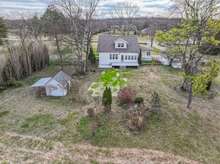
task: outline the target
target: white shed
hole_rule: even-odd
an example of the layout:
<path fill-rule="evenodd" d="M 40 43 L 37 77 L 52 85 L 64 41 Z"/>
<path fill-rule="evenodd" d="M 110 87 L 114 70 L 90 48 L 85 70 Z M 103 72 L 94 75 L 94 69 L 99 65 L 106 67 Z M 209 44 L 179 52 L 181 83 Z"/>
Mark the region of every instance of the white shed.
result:
<path fill-rule="evenodd" d="M 38 81 L 34 84 L 33 83 L 32 87 L 38 96 L 48 96 L 59 97 L 66 96 L 70 88 L 71 82 L 71 77 L 62 71 L 59 71 L 52 79 L 51 77 L 43 78 Z"/>

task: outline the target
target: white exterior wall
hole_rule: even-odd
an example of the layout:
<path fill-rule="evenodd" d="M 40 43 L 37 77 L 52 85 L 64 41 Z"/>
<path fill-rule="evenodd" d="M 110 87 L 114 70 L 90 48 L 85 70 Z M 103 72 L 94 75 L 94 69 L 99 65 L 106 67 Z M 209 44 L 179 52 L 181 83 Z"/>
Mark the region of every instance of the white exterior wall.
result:
<path fill-rule="evenodd" d="M 45 88 L 46 88 L 46 92 L 47 96 L 51 96 L 58 97 L 66 96 L 67 94 L 67 89 L 62 87 L 61 84 L 60 85 L 57 81 L 53 80 L 47 84 Z"/>
<path fill-rule="evenodd" d="M 135 67 L 139 66 L 138 60 L 139 54 L 137 53 L 99 53 L 99 68 L 112 68 L 114 66 L 133 66 Z M 118 59 L 110 59 L 110 55 L 113 54 L 118 54 Z M 136 57 L 136 59 L 131 60 L 131 56 Z M 128 58 L 126 59 L 125 55 L 126 57 L 130 56 L 130 61 Z M 125 60 L 122 60 L 122 56 L 123 54 L 123 59 Z"/>

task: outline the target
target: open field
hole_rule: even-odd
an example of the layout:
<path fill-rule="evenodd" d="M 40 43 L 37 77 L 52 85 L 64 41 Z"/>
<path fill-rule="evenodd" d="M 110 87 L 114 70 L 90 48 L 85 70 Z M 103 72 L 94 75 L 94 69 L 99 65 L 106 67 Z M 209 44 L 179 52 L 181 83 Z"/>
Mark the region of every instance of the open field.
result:
<path fill-rule="evenodd" d="M 193 108 L 189 110 L 185 108 L 186 102 L 186 95 L 178 90 L 178 86 L 181 81 L 180 72 L 163 66 L 153 66 L 149 65 L 135 69 L 128 69 L 128 75 L 129 85 L 137 91 L 138 95 L 144 98 L 147 107 L 149 104 L 152 91 L 156 91 L 160 94 L 162 109 L 162 114 L 158 117 L 152 117 L 147 120 L 146 127 L 143 131 L 138 134 L 134 134 L 128 130 L 123 120 L 125 109 L 119 107 L 114 98 L 111 117 L 107 119 L 103 118 L 103 124 L 94 136 L 90 134 L 89 123 L 93 121 L 87 118 L 85 106 L 89 105 L 92 101 L 87 90 L 90 84 L 98 78 L 100 71 L 80 77 L 74 77 L 74 81 L 72 91 L 67 97 L 61 98 L 38 98 L 34 96 L 30 88 L 31 84 L 41 77 L 51 76 L 58 70 L 58 66 L 52 66 L 22 81 L 23 86 L 19 88 L 6 90 L 0 93 L 0 133 L 2 134 L 0 138 L 0 160 L 10 161 L 29 162 L 49 161 L 68 162 L 69 160 L 82 161 L 89 163 L 96 163 L 96 157 L 100 163 L 110 162 L 115 163 L 120 163 L 120 161 L 133 160 L 137 162 L 137 157 L 139 153 L 140 149 L 133 149 L 129 150 L 126 148 L 143 148 L 161 151 L 181 156 L 204 163 L 219 163 L 220 147 L 220 95 L 218 94 L 214 99 L 202 98 L 194 98 Z M 161 160 L 169 158 L 171 164 L 177 156 L 172 158 L 164 154 L 159 158 L 160 152 L 155 152 L 149 157 L 149 161 L 154 157 L 156 163 Z M 86 144 L 90 144 L 103 147 L 119 147 L 124 149 L 104 149 L 87 146 L 82 146 Z M 212 89 L 219 92 L 220 88 L 219 77 L 218 77 Z M 118 154 L 127 154 L 132 153 L 126 159 L 121 155 L 115 155 Z M 144 153 L 147 159 L 151 151 L 146 150 Z M 72 69 L 71 66 L 64 69 L 71 74 Z M 84 147 L 88 147 L 90 151 L 86 151 Z M 76 81 L 81 85 L 77 86 Z"/>

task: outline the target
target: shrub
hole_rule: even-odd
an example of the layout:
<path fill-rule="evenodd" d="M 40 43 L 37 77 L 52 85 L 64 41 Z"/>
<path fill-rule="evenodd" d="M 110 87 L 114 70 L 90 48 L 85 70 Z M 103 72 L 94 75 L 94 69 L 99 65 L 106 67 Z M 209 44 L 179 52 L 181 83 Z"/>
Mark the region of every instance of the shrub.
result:
<path fill-rule="evenodd" d="M 139 131 L 143 129 L 144 129 L 145 121 L 146 117 L 145 116 L 145 110 L 144 112 L 138 111 L 134 110 L 136 111 L 129 111 L 127 116 L 128 118 L 128 128 L 133 131 Z"/>
<path fill-rule="evenodd" d="M 112 100 L 112 94 L 111 89 L 112 88 L 106 87 L 103 93 L 102 102 L 103 106 L 104 104 L 105 110 L 106 112 L 110 112 L 111 108 Z"/>
<path fill-rule="evenodd" d="M 95 109 L 91 108 L 90 107 L 87 111 L 88 116 L 91 118 L 95 117 L 96 113 L 95 114 Z"/>
<path fill-rule="evenodd" d="M 134 101 L 134 103 L 139 105 L 142 104 L 143 104 L 144 100 L 142 97 L 136 97 Z"/>
<path fill-rule="evenodd" d="M 161 107 L 159 94 L 156 92 L 155 91 L 152 95 L 151 104 L 151 111 L 156 113 L 160 112 L 160 107 Z"/>
<path fill-rule="evenodd" d="M 136 93 L 133 89 L 126 87 L 122 89 L 121 89 L 118 94 L 119 103 L 122 105 L 126 104 L 129 105 L 133 103 L 134 102 L 134 98 L 136 94 Z"/>

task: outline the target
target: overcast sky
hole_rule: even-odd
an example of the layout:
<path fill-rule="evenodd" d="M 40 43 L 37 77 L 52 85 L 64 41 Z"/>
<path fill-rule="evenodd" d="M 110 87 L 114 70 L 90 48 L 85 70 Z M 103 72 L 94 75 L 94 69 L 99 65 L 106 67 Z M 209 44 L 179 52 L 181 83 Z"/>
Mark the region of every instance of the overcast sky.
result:
<path fill-rule="evenodd" d="M 8 19 L 15 19 L 22 15 L 23 16 L 29 16 L 37 14 L 42 14 L 45 10 L 49 4 L 50 0 L 0 0 L 0 16 L 2 16 Z M 140 8 L 139 16 L 149 16 L 147 17 L 156 16 L 168 16 L 172 4 L 171 0 L 132 0 L 132 2 L 137 4 Z M 107 16 L 107 13 L 111 10 L 113 6 L 119 2 L 127 1 L 129 0 L 102 0 L 100 4 L 99 3 L 99 8 L 98 13 Z"/>

